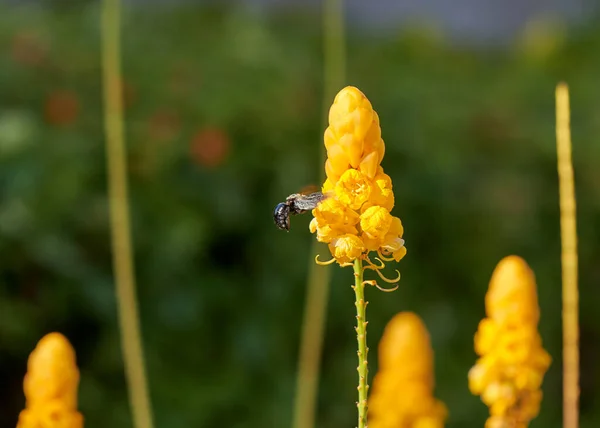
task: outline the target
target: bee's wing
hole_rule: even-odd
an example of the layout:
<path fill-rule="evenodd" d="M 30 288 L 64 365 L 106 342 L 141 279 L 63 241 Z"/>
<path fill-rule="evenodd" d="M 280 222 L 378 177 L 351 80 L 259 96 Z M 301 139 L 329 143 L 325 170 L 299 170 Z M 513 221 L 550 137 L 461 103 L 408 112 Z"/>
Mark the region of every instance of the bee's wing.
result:
<path fill-rule="evenodd" d="M 321 188 L 315 185 L 308 185 L 304 187 L 298 192 L 298 193 L 302 195 L 308 195 L 322 191 L 321 190 Z"/>
<path fill-rule="evenodd" d="M 311 210 L 317 207 L 317 205 L 329 196 L 328 194 L 324 194 L 319 191 L 306 195 L 302 195 L 294 200 L 294 205 L 298 210 L 305 211 Z"/>

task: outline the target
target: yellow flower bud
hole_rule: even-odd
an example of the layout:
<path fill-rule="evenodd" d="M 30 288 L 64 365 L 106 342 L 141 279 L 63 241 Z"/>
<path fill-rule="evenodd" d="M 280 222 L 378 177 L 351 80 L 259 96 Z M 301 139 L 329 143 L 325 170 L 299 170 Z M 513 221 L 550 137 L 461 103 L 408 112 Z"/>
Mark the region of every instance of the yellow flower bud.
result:
<path fill-rule="evenodd" d="M 520 319 L 529 320 L 533 323 L 537 323 L 539 319 L 539 311 L 534 274 L 524 260 L 517 256 L 508 256 L 499 263 L 493 273 L 488 292 L 486 296 L 486 312 L 488 316 L 495 319 L 499 322 L 507 320 L 512 315 L 518 315 Z"/>
<path fill-rule="evenodd" d="M 403 312 L 396 315 L 387 325 L 379 345 L 379 370 L 373 382 L 373 388 L 369 401 L 369 424 L 370 428 L 415 427 L 443 427 L 447 414 L 446 406 L 434 397 L 433 355 L 427 330 L 420 318 L 412 312 Z"/>
<path fill-rule="evenodd" d="M 365 248 L 362 240 L 355 235 L 351 234 L 347 234 L 331 241 L 329 245 L 331 252 L 339 264 L 351 263 L 361 255 Z"/>
<path fill-rule="evenodd" d="M 79 371 L 76 365 L 75 352 L 66 338 L 59 333 L 50 333 L 42 338 L 30 356 L 28 362 L 28 370 L 25 376 L 23 385 L 26 399 L 26 408 L 20 413 L 17 428 L 36 428 L 40 427 L 57 428 L 79 428 L 83 426 L 83 417 L 77 410 L 77 392 L 79 381 Z"/>
<path fill-rule="evenodd" d="M 359 167 L 359 171 L 364 175 L 370 179 L 374 179 L 377 171 L 377 167 L 379 166 L 378 153 L 372 152 L 365 156 L 360 162 Z"/>
<path fill-rule="evenodd" d="M 392 217 L 388 211 L 384 208 L 379 206 L 373 206 L 364 211 L 360 218 L 360 226 L 365 236 L 375 240 L 382 240 L 389 231 L 392 221 Z"/>
<path fill-rule="evenodd" d="M 350 86 L 341 90 L 336 96 L 329 113 L 329 121 L 330 125 L 338 136 L 346 134 L 351 134 L 355 141 L 362 143 L 371 125 L 373 117 L 373 110 L 371 104 L 364 94 L 356 88 Z M 353 165 L 354 168 L 358 165 Z"/>
<path fill-rule="evenodd" d="M 346 205 L 353 210 L 359 210 L 363 204 L 369 200 L 373 185 L 360 171 L 352 169 L 348 169 L 341 176 L 335 187 L 335 193 L 337 198 L 342 204 Z"/>

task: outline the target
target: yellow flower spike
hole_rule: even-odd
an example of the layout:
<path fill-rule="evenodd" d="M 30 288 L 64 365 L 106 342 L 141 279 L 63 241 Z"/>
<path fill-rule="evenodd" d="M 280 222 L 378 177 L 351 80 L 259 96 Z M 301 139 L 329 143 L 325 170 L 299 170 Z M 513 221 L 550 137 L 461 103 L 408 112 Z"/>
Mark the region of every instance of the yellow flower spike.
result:
<path fill-rule="evenodd" d="M 366 335 L 366 301 L 364 295 L 365 285 L 373 285 L 384 291 L 394 291 L 397 287 L 390 289 L 381 288 L 374 280 L 363 281 L 364 269 L 373 269 L 381 279 L 390 283 L 398 283 L 401 273 L 397 270 L 398 277 L 392 280 L 384 277 L 380 271 L 384 266 L 383 261 L 399 261 L 407 253 L 402 237 L 403 229 L 400 219 L 390 214 L 395 203 L 391 178 L 385 174 L 381 165 L 385 152 L 385 145 L 381 135 L 379 117 L 364 94 L 355 87 L 349 86 L 344 88 L 337 94 L 329 111 L 329 125 L 323 136 L 328 158 L 325 163 L 326 180 L 322 187 L 323 193 L 332 192 L 331 196 L 316 207 L 312 212 L 314 218 L 309 225 L 310 233 L 315 233 L 318 241 L 327 243 L 333 259 L 342 267 L 353 265 L 355 280 L 354 291 L 357 314 L 358 374 L 358 428 L 367 428 L 367 404 L 368 378 Z M 381 265 L 373 264 L 369 258 L 371 251 L 380 256 L 377 260 Z M 314 259 L 318 264 L 333 263 L 333 261 L 324 262 Z M 425 419 L 421 428 L 429 426 Z"/>
<path fill-rule="evenodd" d="M 475 351 L 480 357 L 469 373 L 469 388 L 473 394 L 480 395 L 483 402 L 489 407 L 490 417 L 486 423 L 485 427 L 527 427 L 530 421 L 537 416 L 542 396 L 540 389 L 543 377 L 551 362 L 551 358 L 543 348 L 541 338 L 537 330 L 540 314 L 537 298 L 537 288 L 534 274 L 522 258 L 515 256 L 509 256 L 500 261 L 493 273 L 485 300 L 487 318 L 481 321 L 474 339 Z"/>
<path fill-rule="evenodd" d="M 356 255 L 357 259 L 373 251 L 391 260 L 400 261 L 406 253 L 402 237 L 403 229 L 400 219 L 389 214 L 395 203 L 391 178 L 384 171 L 380 164 L 385 154 L 385 146 L 382 138 L 379 117 L 364 94 L 355 87 L 349 86 L 340 91 L 336 96 L 329 112 L 329 125 L 324 134 L 324 141 L 328 157 L 325 164 L 327 179 L 322 187 L 323 192 L 333 191 L 333 196 L 318 206 L 313 212 L 316 222 L 311 222 L 310 231 L 316 234 L 319 241 L 331 244 L 336 239 L 348 234 L 356 235 L 363 243 L 363 253 Z M 379 214 L 371 218 L 365 216 L 365 212 Z M 330 245 L 330 250 L 334 252 L 336 245 Z M 347 263 L 353 261 L 345 259 L 341 263 Z"/>
<path fill-rule="evenodd" d="M 77 393 L 79 382 L 79 371 L 76 365 L 75 353 L 69 341 L 60 333 L 49 333 L 41 339 L 31 354 L 28 361 L 28 371 L 24 378 L 23 386 L 26 399 L 26 408 L 20 413 L 17 428 L 83 428 L 83 417 L 77 410 Z"/>
<path fill-rule="evenodd" d="M 401 312 L 393 317 L 386 326 L 379 345 L 379 370 L 374 379 L 372 392 L 369 398 L 369 428 L 442 428 L 447 418 L 447 410 L 444 404 L 435 398 L 433 394 L 435 384 L 433 371 L 434 365 L 433 354 L 428 331 L 419 317 L 411 312 Z"/>

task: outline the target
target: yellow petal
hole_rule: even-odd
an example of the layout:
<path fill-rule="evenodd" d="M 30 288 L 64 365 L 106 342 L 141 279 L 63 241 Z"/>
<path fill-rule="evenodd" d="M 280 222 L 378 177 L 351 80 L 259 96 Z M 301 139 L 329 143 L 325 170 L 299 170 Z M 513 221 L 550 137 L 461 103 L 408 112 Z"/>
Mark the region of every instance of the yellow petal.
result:
<path fill-rule="evenodd" d="M 340 176 L 342 174 L 349 168 L 350 161 L 348 155 L 344 150 L 340 144 L 334 144 L 329 147 L 327 151 L 328 160 L 331 166 L 335 171 L 336 175 Z"/>
<path fill-rule="evenodd" d="M 339 264 L 351 263 L 356 259 L 361 256 L 365 249 L 362 241 L 355 234 L 347 234 L 333 240 L 329 245 L 330 250 L 332 255 Z"/>
<path fill-rule="evenodd" d="M 338 140 L 338 139 L 335 133 L 331 127 L 329 127 L 325 130 L 324 137 L 324 141 L 326 149 L 329 150 L 330 147 L 337 144 Z"/>
<path fill-rule="evenodd" d="M 336 196 L 343 204 L 354 210 L 359 210 L 363 204 L 369 200 L 373 185 L 361 172 L 353 169 L 349 169 L 340 177 L 336 184 L 335 190 Z"/>
<path fill-rule="evenodd" d="M 377 171 L 378 161 L 378 155 L 376 152 L 372 152 L 364 157 L 360 163 L 359 168 L 362 173 L 370 179 L 374 179 Z"/>
<path fill-rule="evenodd" d="M 372 239 L 383 239 L 388 232 L 392 223 L 392 217 L 388 211 L 384 208 L 379 206 L 373 206 L 366 210 L 360 217 L 360 225 L 363 232 L 368 237 Z"/>
<path fill-rule="evenodd" d="M 325 164 L 325 170 L 327 178 L 332 182 L 337 182 L 340 176 L 333 166 L 332 166 L 331 162 L 328 158 Z"/>

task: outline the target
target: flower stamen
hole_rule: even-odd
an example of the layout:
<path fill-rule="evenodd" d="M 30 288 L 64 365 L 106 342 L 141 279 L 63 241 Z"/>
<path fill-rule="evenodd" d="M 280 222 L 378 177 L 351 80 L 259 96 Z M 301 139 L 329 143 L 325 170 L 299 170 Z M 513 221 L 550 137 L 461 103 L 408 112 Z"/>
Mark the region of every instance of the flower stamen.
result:
<path fill-rule="evenodd" d="M 394 279 L 390 279 L 384 276 L 380 271 L 381 270 L 375 270 L 375 271 L 382 280 L 388 283 L 393 284 L 397 284 L 397 282 L 399 282 L 401 278 L 401 276 L 400 272 L 396 269 L 395 271 L 397 272 L 397 277 Z"/>
<path fill-rule="evenodd" d="M 364 283 L 363 284 L 374 286 L 380 290 L 380 291 L 387 292 L 392 292 L 398 289 L 399 288 L 399 284 L 396 284 L 396 286 L 392 288 L 384 288 L 379 285 L 375 280 L 366 280 L 362 282 Z"/>
<path fill-rule="evenodd" d="M 390 262 L 396 260 L 392 257 L 387 257 L 382 254 L 381 249 L 380 251 L 378 248 L 377 253 L 380 258 L 381 259 L 387 262 Z"/>
<path fill-rule="evenodd" d="M 335 257 L 331 257 L 333 258 L 325 262 L 320 261 L 319 259 L 320 255 L 317 254 L 315 258 L 315 263 L 319 265 L 324 266 L 330 265 L 336 261 Z"/>

